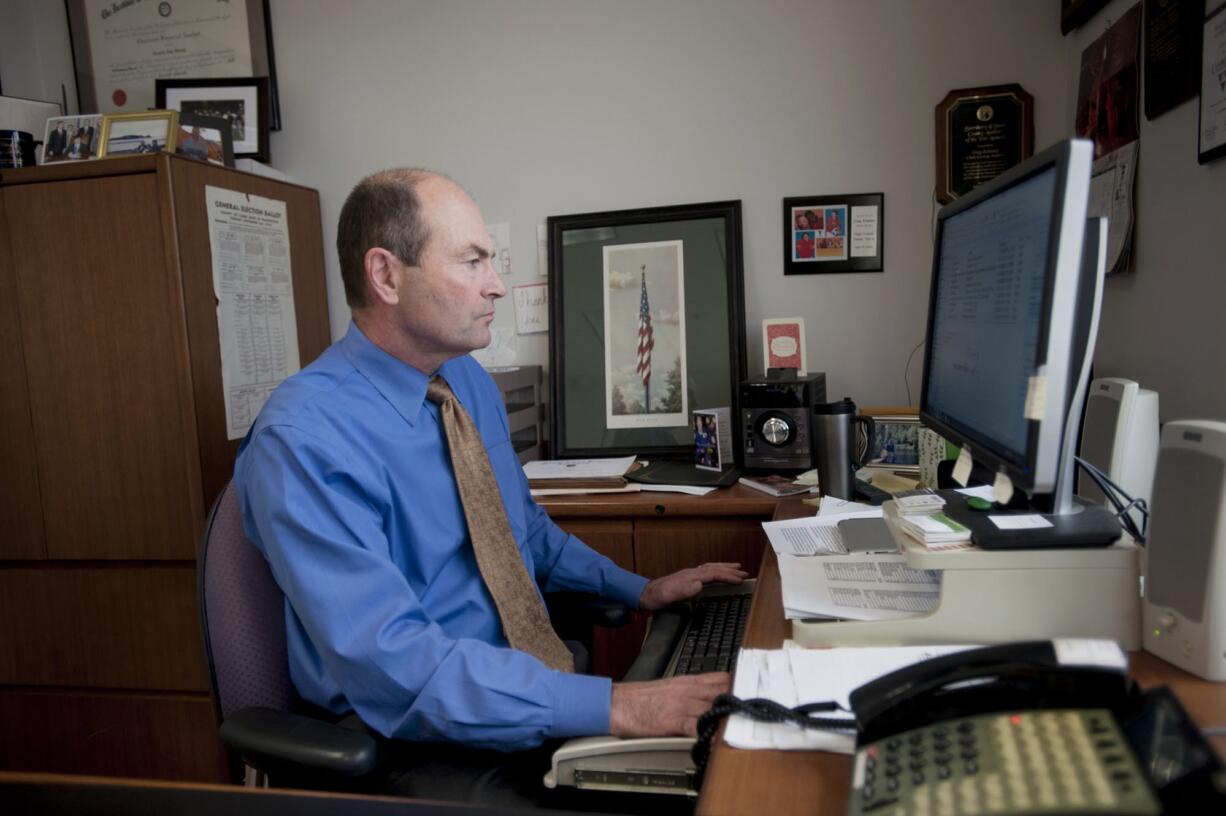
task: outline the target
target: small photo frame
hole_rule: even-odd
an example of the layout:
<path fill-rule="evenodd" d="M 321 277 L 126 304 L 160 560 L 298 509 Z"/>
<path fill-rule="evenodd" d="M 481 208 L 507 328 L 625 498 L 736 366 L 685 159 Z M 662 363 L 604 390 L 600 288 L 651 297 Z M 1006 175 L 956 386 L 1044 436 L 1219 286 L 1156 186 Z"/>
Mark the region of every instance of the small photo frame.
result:
<path fill-rule="evenodd" d="M 89 114 L 74 116 L 58 116 L 47 119 L 43 148 L 42 164 L 93 159 L 98 157 L 101 138 L 102 114 Z"/>
<path fill-rule="evenodd" d="M 140 155 L 168 151 L 173 152 L 177 130 L 178 113 L 171 110 L 156 110 L 137 113 L 103 115 L 98 157 L 110 157 Z"/>
<path fill-rule="evenodd" d="M 695 455 L 694 466 L 705 470 L 720 471 L 732 465 L 732 436 L 729 408 L 711 409 L 695 410 L 692 415 L 692 424 L 694 432 Z"/>
<path fill-rule="evenodd" d="M 174 152 L 178 155 L 203 161 L 220 166 L 234 167 L 234 158 L 232 132 L 229 123 L 221 118 L 200 116 L 189 113 L 180 113 L 178 119 L 178 131 Z"/>
<path fill-rule="evenodd" d="M 804 322 L 803 318 L 774 318 L 762 320 L 762 334 L 764 365 L 764 372 L 768 373 L 773 368 L 791 368 L 797 370 L 797 376 L 806 376 L 807 372 Z"/>
<path fill-rule="evenodd" d="M 791 197 L 783 199 L 783 239 L 784 271 L 786 275 L 840 272 L 883 271 L 883 193 L 830 196 Z"/>
<path fill-rule="evenodd" d="M 874 423 L 873 440 L 866 440 L 864 430 L 858 430 L 858 453 L 863 453 L 856 458 L 864 463 L 864 467 L 886 470 L 907 475 L 920 473 L 920 441 L 919 436 L 921 428 L 918 415 L 909 409 L 887 409 L 865 409 L 862 413 L 872 418 Z"/>
<path fill-rule="evenodd" d="M 269 90 L 268 79 L 264 77 L 243 78 L 157 79 L 155 83 L 156 104 L 160 107 L 194 115 L 224 119 L 231 127 L 233 156 L 243 158 L 251 158 L 264 162 L 269 161 Z"/>

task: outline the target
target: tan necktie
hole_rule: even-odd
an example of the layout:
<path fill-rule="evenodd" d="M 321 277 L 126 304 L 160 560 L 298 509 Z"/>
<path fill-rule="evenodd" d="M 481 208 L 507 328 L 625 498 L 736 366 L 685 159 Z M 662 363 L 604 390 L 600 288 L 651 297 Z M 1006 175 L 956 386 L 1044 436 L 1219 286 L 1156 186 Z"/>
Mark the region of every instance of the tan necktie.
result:
<path fill-rule="evenodd" d="M 429 383 L 427 397 L 439 406 L 448 442 L 453 469 L 479 570 L 498 610 L 506 637 L 511 646 L 534 656 L 553 669 L 570 672 L 574 670 L 573 656 L 553 630 L 543 603 L 513 537 L 498 486 L 477 428 L 444 379 L 436 375 Z"/>

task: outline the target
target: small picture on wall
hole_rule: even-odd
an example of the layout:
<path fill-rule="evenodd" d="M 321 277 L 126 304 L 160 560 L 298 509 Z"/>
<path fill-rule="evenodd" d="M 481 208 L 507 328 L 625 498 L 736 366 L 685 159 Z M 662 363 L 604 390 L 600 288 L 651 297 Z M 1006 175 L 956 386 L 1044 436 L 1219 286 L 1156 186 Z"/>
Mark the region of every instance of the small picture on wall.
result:
<path fill-rule="evenodd" d="M 883 193 L 830 196 L 786 197 L 783 202 L 784 224 L 784 273 L 788 275 L 838 272 L 883 271 Z"/>
<path fill-rule="evenodd" d="M 847 206 L 830 207 L 793 207 L 792 217 L 795 227 L 793 233 L 792 260 L 798 262 L 821 262 L 833 260 L 844 260 L 848 257 L 846 237 Z"/>

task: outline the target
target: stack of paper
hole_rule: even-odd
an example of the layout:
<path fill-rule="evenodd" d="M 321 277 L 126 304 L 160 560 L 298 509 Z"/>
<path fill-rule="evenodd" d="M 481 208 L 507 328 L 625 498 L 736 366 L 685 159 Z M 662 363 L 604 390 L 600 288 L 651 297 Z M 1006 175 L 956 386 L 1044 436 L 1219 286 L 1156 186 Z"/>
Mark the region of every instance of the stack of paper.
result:
<path fill-rule="evenodd" d="M 937 550 L 954 545 L 970 544 L 971 532 L 967 527 L 941 513 L 926 515 L 898 515 L 891 520 L 904 532 L 930 549 Z"/>
<path fill-rule="evenodd" d="M 523 468 L 533 495 L 548 495 L 563 492 L 601 492 L 637 490 L 637 486 L 630 486 L 624 476 L 635 463 L 635 456 L 617 458 L 564 460 L 540 460 L 524 463 Z"/>
<path fill-rule="evenodd" d="M 741 699 L 764 697 L 789 707 L 816 702 L 836 702 L 847 712 L 851 691 L 885 674 L 927 659 L 975 647 L 965 646 L 906 646 L 857 648 L 762 650 L 741 649 L 732 692 Z M 761 723 L 742 715 L 732 715 L 723 737 L 728 744 L 742 749 L 821 750 L 850 754 L 854 751 L 854 732 L 805 729 L 790 723 Z M 834 719 L 843 717 L 852 722 L 850 713 L 828 712 L 816 716 Z"/>

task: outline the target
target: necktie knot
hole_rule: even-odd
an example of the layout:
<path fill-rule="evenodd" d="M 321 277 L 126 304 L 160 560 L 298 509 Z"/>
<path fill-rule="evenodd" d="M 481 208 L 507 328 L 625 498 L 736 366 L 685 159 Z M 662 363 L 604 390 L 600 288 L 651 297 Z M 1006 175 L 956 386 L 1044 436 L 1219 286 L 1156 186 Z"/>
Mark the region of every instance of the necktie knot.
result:
<path fill-rule="evenodd" d="M 440 406 L 448 400 L 456 398 L 445 379 L 438 375 L 436 375 L 429 380 L 427 391 L 427 398 L 432 402 Z"/>

